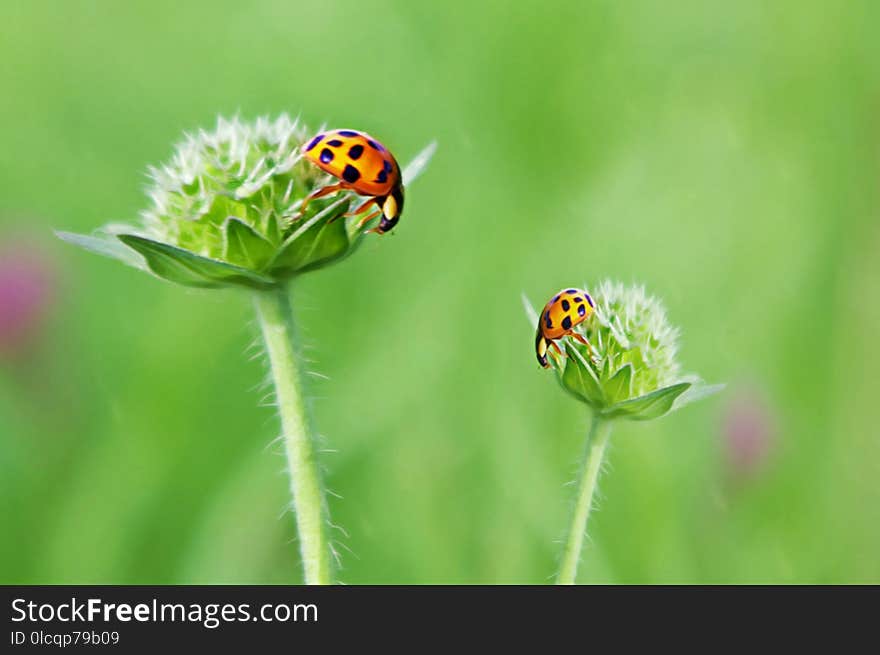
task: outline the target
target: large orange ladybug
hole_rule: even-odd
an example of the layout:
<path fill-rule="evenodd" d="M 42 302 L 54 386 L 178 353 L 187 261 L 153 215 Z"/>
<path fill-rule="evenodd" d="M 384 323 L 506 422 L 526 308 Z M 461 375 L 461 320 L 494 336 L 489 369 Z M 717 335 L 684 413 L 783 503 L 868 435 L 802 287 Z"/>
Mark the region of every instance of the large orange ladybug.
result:
<path fill-rule="evenodd" d="M 343 190 L 351 190 L 369 199 L 345 216 L 360 215 L 374 205 L 378 208 L 364 217 L 358 223 L 359 228 L 380 214 L 382 218 L 378 226 L 368 231 L 383 234 L 391 230 L 398 222 L 403 209 L 404 197 L 400 168 L 392 153 L 377 140 L 363 132 L 345 129 L 324 132 L 316 135 L 303 146 L 302 151 L 306 158 L 340 181 L 317 190 L 305 198 L 300 211 L 302 215 L 309 201 Z"/>
<path fill-rule="evenodd" d="M 538 362 L 545 368 L 549 368 L 547 357 L 548 348 L 552 346 L 561 357 L 563 353 L 555 341 L 566 336 L 571 336 L 592 350 L 590 343 L 581 335 L 573 330 L 575 326 L 585 321 L 593 312 L 595 308 L 594 301 L 586 291 L 574 288 L 560 290 L 545 306 L 539 318 L 537 329 L 535 345 Z"/>

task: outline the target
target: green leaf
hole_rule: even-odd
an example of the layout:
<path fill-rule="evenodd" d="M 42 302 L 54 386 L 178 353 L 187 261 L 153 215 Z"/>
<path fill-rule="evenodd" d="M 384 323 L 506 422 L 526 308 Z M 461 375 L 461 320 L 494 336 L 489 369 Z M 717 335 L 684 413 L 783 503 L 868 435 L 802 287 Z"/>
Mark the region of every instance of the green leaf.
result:
<path fill-rule="evenodd" d="M 691 382 L 682 382 L 649 393 L 641 396 L 612 405 L 609 409 L 603 412 L 603 418 L 625 418 L 631 420 L 648 420 L 660 417 L 672 409 L 675 399 L 691 387 Z"/>
<path fill-rule="evenodd" d="M 95 236 L 72 233 L 56 230 L 55 235 L 64 241 L 80 247 L 88 251 L 115 259 L 140 270 L 147 270 L 147 266 L 142 257 L 118 241 L 114 236 L 108 235 Z"/>
<path fill-rule="evenodd" d="M 224 225 L 224 258 L 231 263 L 251 269 L 260 270 L 267 264 L 274 254 L 274 249 L 270 242 L 259 234 L 251 227 L 237 218 L 229 216 Z"/>
<path fill-rule="evenodd" d="M 295 239 L 286 243 L 271 264 L 271 270 L 273 274 L 291 274 L 304 272 L 324 265 L 347 254 L 349 250 L 349 238 L 346 228 L 345 219 L 317 223 L 313 225 Z"/>
<path fill-rule="evenodd" d="M 420 176 L 432 158 L 437 148 L 437 142 L 433 141 L 421 151 L 406 165 L 402 172 L 402 181 L 405 187 Z"/>
<path fill-rule="evenodd" d="M 346 220 L 342 215 L 345 211 L 344 206 L 349 199 L 345 196 L 329 205 L 300 225 L 294 233 L 285 240 L 268 266 L 273 275 L 291 275 L 317 268 L 351 253 L 351 241 L 346 225 Z"/>
<path fill-rule="evenodd" d="M 526 315 L 529 322 L 530 326 L 534 327 L 537 323 L 538 319 L 538 313 L 535 309 L 526 295 L 522 292 L 521 298 Z"/>
<path fill-rule="evenodd" d="M 267 288 L 274 285 L 273 280 L 241 267 L 201 256 L 189 251 L 132 234 L 120 234 L 118 239 L 144 257 L 151 271 L 163 279 L 187 286 L 210 288 L 238 285 L 254 288 Z"/>
<path fill-rule="evenodd" d="M 565 348 L 568 356 L 564 371 L 561 377 L 561 382 L 564 388 L 580 400 L 594 406 L 601 408 L 607 404 L 603 390 L 593 371 L 592 366 L 586 362 L 578 350 L 566 341 Z"/>
<path fill-rule="evenodd" d="M 633 367 L 631 363 L 627 363 L 622 367 L 609 379 L 605 382 L 604 387 L 605 396 L 613 403 L 624 400 L 629 399 L 632 393 L 631 384 L 633 373 Z"/>
<path fill-rule="evenodd" d="M 707 385 L 703 384 L 695 384 L 689 389 L 677 398 L 674 404 L 674 409 L 677 410 L 687 405 L 718 393 L 724 389 L 726 385 L 724 384 Z"/>

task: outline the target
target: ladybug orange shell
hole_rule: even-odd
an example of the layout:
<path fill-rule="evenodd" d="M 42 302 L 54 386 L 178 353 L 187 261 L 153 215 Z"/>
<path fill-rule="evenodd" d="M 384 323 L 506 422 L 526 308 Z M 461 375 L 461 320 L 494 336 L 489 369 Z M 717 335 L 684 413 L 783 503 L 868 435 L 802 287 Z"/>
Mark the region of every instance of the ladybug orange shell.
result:
<path fill-rule="evenodd" d="M 320 168 L 338 179 L 338 183 L 328 185 L 315 191 L 305 198 L 300 209 L 300 215 L 304 215 L 305 209 L 310 201 L 343 190 L 349 189 L 369 198 L 346 216 L 366 214 L 358 223 L 359 228 L 377 216 L 382 216 L 378 226 L 368 231 L 383 234 L 391 230 L 398 222 L 403 209 L 404 197 L 400 169 L 393 155 L 381 143 L 365 133 L 353 130 L 343 129 L 320 133 L 307 142 L 302 149 L 304 156 Z M 377 209 L 371 213 L 369 211 L 374 205 Z"/>
<path fill-rule="evenodd" d="M 344 182 L 346 187 L 366 196 L 386 196 L 400 181 L 400 170 L 395 158 L 380 142 L 363 132 L 343 129 L 318 134 L 303 147 L 304 156 L 323 170 Z"/>
<path fill-rule="evenodd" d="M 562 353 L 554 341 L 568 335 L 573 337 L 589 346 L 588 342 L 580 335 L 573 332 L 573 328 L 587 319 L 593 312 L 595 307 L 594 302 L 588 293 L 582 289 L 570 288 L 559 291 L 545 306 L 539 318 L 536 336 L 536 355 L 539 362 L 545 368 L 549 367 L 547 360 L 547 349 L 552 345 L 556 351 Z"/>

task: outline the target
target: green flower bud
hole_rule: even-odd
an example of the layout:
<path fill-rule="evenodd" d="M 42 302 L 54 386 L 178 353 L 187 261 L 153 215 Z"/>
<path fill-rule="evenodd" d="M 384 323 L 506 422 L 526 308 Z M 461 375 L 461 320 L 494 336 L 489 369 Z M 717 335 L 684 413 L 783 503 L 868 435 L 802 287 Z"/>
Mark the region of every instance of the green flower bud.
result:
<path fill-rule="evenodd" d="M 150 168 L 149 207 L 143 212 L 140 226 L 108 225 L 93 236 L 58 233 L 61 238 L 85 248 L 151 271 L 159 277 L 188 286 L 215 287 L 237 285 L 255 288 L 269 288 L 296 275 L 328 265 L 350 254 L 364 237 L 355 217 L 344 217 L 356 196 L 350 192 L 310 202 L 304 216 L 298 210 L 307 195 L 331 182 L 330 177 L 301 156 L 301 145 L 313 135 L 305 126 L 283 114 L 274 121 L 262 117 L 251 123 L 220 118 L 213 132 L 201 130 L 181 141 L 169 163 Z M 404 184 L 413 180 L 427 163 L 435 146 L 430 144 L 403 173 Z"/>
<path fill-rule="evenodd" d="M 624 418 L 632 420 L 647 420 L 661 416 L 690 402 L 719 391 L 723 385 L 705 386 L 696 375 L 683 374 L 677 359 L 679 331 L 669 323 L 662 303 L 656 298 L 648 295 L 642 286 L 627 287 L 620 283 L 605 280 L 590 294 L 595 303 L 595 312 L 586 320 L 573 328 L 591 344 L 590 348 L 567 336 L 561 339 L 566 358 L 548 358 L 562 387 L 574 397 L 588 405 L 603 418 Z M 525 298 L 524 303 L 533 325 L 537 324 L 538 315 Z"/>

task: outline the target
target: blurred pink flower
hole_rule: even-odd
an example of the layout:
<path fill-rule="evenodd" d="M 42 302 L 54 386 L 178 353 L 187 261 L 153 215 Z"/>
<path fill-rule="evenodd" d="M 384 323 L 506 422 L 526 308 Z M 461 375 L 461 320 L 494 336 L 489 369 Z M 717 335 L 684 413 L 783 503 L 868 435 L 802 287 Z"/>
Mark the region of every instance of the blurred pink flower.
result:
<path fill-rule="evenodd" d="M 775 420 L 767 404 L 758 393 L 753 391 L 739 391 L 729 405 L 723 422 L 723 435 L 726 463 L 729 474 L 733 477 L 740 480 L 753 477 L 763 469 L 772 452 L 775 442 Z"/>
<path fill-rule="evenodd" d="M 7 242 L 0 247 L 0 357 L 7 357 L 20 353 L 28 347 L 40 331 L 53 295 L 54 275 L 43 254 L 32 246 L 24 242 Z"/>

